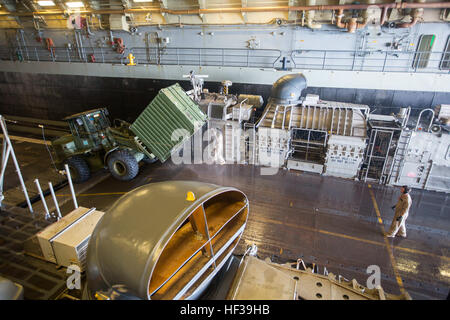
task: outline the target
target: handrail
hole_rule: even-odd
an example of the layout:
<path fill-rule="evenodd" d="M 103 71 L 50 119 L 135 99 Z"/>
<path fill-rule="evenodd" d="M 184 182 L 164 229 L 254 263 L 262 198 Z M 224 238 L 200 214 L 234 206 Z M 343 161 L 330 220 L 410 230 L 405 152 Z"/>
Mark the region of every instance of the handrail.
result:
<path fill-rule="evenodd" d="M 393 51 L 371 50 L 358 51 L 348 50 L 320 50 L 299 49 L 291 51 L 291 60 L 296 68 L 302 68 L 326 70 L 368 71 L 389 72 L 402 72 L 415 73 L 419 72 L 438 73 L 450 73 L 450 68 L 446 67 L 450 62 L 450 58 L 446 59 L 445 52 L 421 51 Z M 419 63 L 424 61 L 425 65 L 421 67 Z M 425 58 L 427 54 L 430 58 Z"/>
<path fill-rule="evenodd" d="M 418 118 L 414 131 L 417 131 L 418 127 L 419 126 L 422 115 L 424 112 L 429 111 L 432 113 L 432 117 L 431 117 L 429 125 L 426 132 L 429 132 L 433 122 L 435 115 L 435 114 L 434 110 L 427 108 L 429 109 L 423 109 L 419 114 Z"/>
<path fill-rule="evenodd" d="M 80 62 L 101 63 L 124 63 L 128 53 L 133 53 L 138 64 L 185 65 L 239 66 L 242 67 L 267 67 L 274 68 L 276 63 L 281 57 L 281 50 L 277 49 L 258 49 L 236 48 L 211 48 L 177 47 L 162 48 L 154 47 L 136 47 L 128 48 L 121 54 L 117 53 L 112 47 L 84 47 L 80 48 L 54 47 L 50 51 L 43 47 L 23 46 L 9 47 L 0 49 L 0 60 L 26 61 Z M 25 50 L 31 53 L 26 56 Z"/>
<path fill-rule="evenodd" d="M 127 48 L 122 54 L 118 53 L 111 47 L 83 47 L 77 48 L 53 47 L 50 51 L 43 47 L 23 46 L 1 47 L 0 52 L 0 60 L 25 61 L 74 62 L 125 64 L 127 53 L 134 53 L 136 64 L 159 65 L 179 65 L 266 68 L 279 68 L 283 56 L 290 56 L 291 67 L 298 69 L 338 70 L 355 71 L 426 73 L 450 73 L 450 60 L 444 52 L 422 51 L 387 51 L 375 50 L 371 51 L 298 49 L 289 51 L 284 54 L 278 49 L 219 48 L 171 47 L 162 48 L 154 47 L 135 47 Z M 424 59 L 425 55 L 429 59 Z"/>

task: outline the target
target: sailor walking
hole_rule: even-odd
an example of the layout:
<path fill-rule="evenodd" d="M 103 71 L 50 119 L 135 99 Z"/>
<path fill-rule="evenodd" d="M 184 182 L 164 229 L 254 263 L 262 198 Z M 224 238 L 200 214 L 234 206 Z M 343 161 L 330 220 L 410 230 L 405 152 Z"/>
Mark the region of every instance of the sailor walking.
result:
<path fill-rule="evenodd" d="M 411 196 L 409 195 L 410 189 L 408 186 L 403 186 L 401 189 L 401 195 L 396 205 L 392 207 L 395 211 L 394 217 L 389 231 L 386 237 L 391 237 L 400 236 L 406 238 L 406 230 L 405 223 L 408 216 L 409 212 L 412 202 Z"/>

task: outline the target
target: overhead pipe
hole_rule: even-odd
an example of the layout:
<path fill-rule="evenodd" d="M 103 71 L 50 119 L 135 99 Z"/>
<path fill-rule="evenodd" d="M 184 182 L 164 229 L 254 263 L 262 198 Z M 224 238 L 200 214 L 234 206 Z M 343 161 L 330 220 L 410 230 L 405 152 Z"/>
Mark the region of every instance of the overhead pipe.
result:
<path fill-rule="evenodd" d="M 343 22 L 342 24 L 342 19 L 344 16 L 343 9 L 338 9 L 338 11 L 336 15 L 336 20 L 335 25 L 339 28 L 346 28 L 346 26 Z"/>
<path fill-rule="evenodd" d="M 111 46 L 115 45 L 114 44 L 114 37 L 112 31 L 113 30 L 109 30 L 110 36 Z"/>
<path fill-rule="evenodd" d="M 396 28 L 408 28 L 412 27 L 418 22 L 420 17 L 418 16 L 413 16 L 412 19 L 412 21 L 407 23 L 408 22 L 396 24 Z"/>
<path fill-rule="evenodd" d="M 85 22 L 86 20 L 86 30 L 88 34 L 94 36 L 95 34 L 91 32 L 89 25 L 89 20 L 91 19 L 90 16 L 86 15 Z"/>
<path fill-rule="evenodd" d="M 101 16 L 99 15 L 95 16 L 97 17 L 99 27 L 101 30 L 105 30 L 105 29 L 102 25 L 101 20 Z"/>
<path fill-rule="evenodd" d="M 438 8 L 450 8 L 450 2 L 422 3 L 408 3 L 404 2 L 398 3 L 392 3 L 368 4 L 352 4 L 330 5 L 293 6 L 258 7 L 224 8 L 192 9 L 193 10 L 175 10 L 164 8 L 139 8 L 117 9 L 93 10 L 92 9 L 80 10 L 78 14 L 99 14 L 154 13 L 165 13 L 175 15 L 193 15 L 206 14 L 229 13 L 264 12 L 313 11 L 336 10 L 365 10 L 370 7 L 375 6 L 381 9 L 385 8 L 390 9 L 398 9 L 417 8 L 421 9 Z M 45 15 L 60 15 L 65 13 L 61 10 L 54 10 L 52 11 L 20 12 L 1 12 L 0 16 L 22 16 Z"/>
<path fill-rule="evenodd" d="M 366 0 L 367 3 L 370 7 L 363 12 L 362 16 L 364 20 L 362 21 L 365 22 L 367 24 L 376 20 L 377 18 L 375 15 L 374 8 L 376 7 L 372 7 L 375 5 L 376 0 Z M 378 12 L 377 10 L 376 12 Z"/>
<path fill-rule="evenodd" d="M 315 12 L 314 10 L 310 10 L 306 12 L 306 25 L 311 29 L 320 29 L 322 26 L 322 24 L 314 22 Z M 316 0 L 306 0 L 306 4 L 309 6 L 312 6 L 316 4 Z"/>
<path fill-rule="evenodd" d="M 423 15 L 424 10 L 421 6 L 421 8 L 416 8 L 411 11 L 410 15 L 412 19 L 411 22 L 408 22 L 396 24 L 396 27 L 399 28 L 409 28 L 414 26 L 420 19 Z M 420 3 L 422 4 L 426 2 L 426 0 L 416 0 L 416 3 Z"/>
<path fill-rule="evenodd" d="M 78 55 L 80 59 L 81 60 L 82 60 L 82 56 L 80 48 L 80 45 L 78 39 L 78 35 L 76 30 L 74 30 L 74 35 L 77 49 Z"/>
<path fill-rule="evenodd" d="M 362 23 L 357 21 L 358 18 L 354 16 L 350 18 L 348 22 L 344 23 L 342 21 L 343 16 L 344 18 L 343 9 L 339 9 L 337 18 L 336 22 L 336 26 L 340 28 L 345 28 L 347 29 L 349 33 L 353 33 L 358 29 L 364 28 L 369 22 L 373 18 L 371 14 L 369 13 L 368 9 L 373 9 L 376 5 L 375 0 L 367 0 L 367 9 L 365 9 L 363 15 L 362 13 L 363 19 Z M 385 8 L 381 9 L 385 11 Z M 387 6 L 386 9 L 387 11 Z"/>
<path fill-rule="evenodd" d="M 380 26 L 382 26 L 386 23 L 387 17 L 387 13 L 388 7 L 383 7 L 382 10 L 380 20 Z"/>
<path fill-rule="evenodd" d="M 344 9 L 339 9 L 338 12 L 336 22 L 336 26 L 339 28 L 345 28 L 347 29 L 349 33 L 354 33 L 358 29 L 364 28 L 367 24 L 368 23 L 368 19 L 366 17 L 362 23 L 357 22 L 357 17 L 351 17 L 346 23 L 342 22 L 342 18 L 344 17 L 343 10 Z"/>

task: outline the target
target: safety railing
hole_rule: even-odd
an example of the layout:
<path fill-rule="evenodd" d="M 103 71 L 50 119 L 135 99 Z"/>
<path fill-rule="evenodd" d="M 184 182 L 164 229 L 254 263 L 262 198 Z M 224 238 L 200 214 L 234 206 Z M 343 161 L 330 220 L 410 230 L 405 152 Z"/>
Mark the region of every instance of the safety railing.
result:
<path fill-rule="evenodd" d="M 132 53 L 137 64 L 152 65 L 177 65 L 264 68 L 285 68 L 329 70 L 395 72 L 450 73 L 450 54 L 445 52 L 389 51 L 376 50 L 372 51 L 330 50 L 295 50 L 285 53 L 277 49 L 218 48 L 140 47 L 126 48 L 123 53 L 119 53 L 112 47 L 71 47 L 54 47 L 49 50 L 44 47 L 32 47 L 16 46 L 18 47 L 0 47 L 0 59 L 15 61 L 43 61 L 122 64 L 128 63 L 127 54 Z"/>
<path fill-rule="evenodd" d="M 250 49 L 216 48 L 167 48 L 131 48 L 130 50 L 139 62 L 146 64 L 177 65 L 210 66 L 235 67 L 259 67 L 274 68 L 276 63 L 281 57 L 281 51 L 276 49 Z"/>
<path fill-rule="evenodd" d="M 102 63 L 122 64 L 127 62 L 127 54 L 132 53 L 135 58 L 135 62 L 139 64 L 162 65 L 181 65 L 204 66 L 241 67 L 261 67 L 272 68 L 276 67 L 276 63 L 281 57 L 281 51 L 276 49 L 244 49 L 222 48 L 153 48 L 140 47 L 128 48 L 122 53 L 118 53 L 112 48 L 101 48 L 87 47 L 75 48 L 55 47 L 48 49 L 41 47 L 25 47 L 6 48 L 0 48 L 0 59 L 4 60 L 21 61 L 38 61 L 71 62 Z"/>
<path fill-rule="evenodd" d="M 440 52 L 432 52 L 428 51 L 424 52 L 412 51 L 408 52 L 396 51 L 355 51 L 333 50 L 294 50 L 291 54 L 291 61 L 294 68 L 305 69 L 334 70 L 359 71 L 396 72 L 401 72 L 446 73 L 450 73 L 450 57 L 448 53 Z"/>
<path fill-rule="evenodd" d="M 124 54 L 120 54 L 110 48 L 101 48 L 85 47 L 78 49 L 59 47 L 54 47 L 49 50 L 41 47 L 16 47 L 12 48 L 0 48 L 0 60 L 23 61 L 39 61 L 62 62 L 74 62 L 97 63 L 110 63 L 114 64 L 119 63 L 124 63 L 126 58 Z"/>

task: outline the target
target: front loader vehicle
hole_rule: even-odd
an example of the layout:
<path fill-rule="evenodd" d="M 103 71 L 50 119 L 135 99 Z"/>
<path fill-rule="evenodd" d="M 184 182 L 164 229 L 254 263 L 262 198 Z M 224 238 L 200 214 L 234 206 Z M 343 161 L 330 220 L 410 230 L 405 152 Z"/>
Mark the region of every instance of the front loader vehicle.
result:
<path fill-rule="evenodd" d="M 74 182 L 78 183 L 86 181 L 92 173 L 104 167 L 104 163 L 103 158 L 108 150 L 114 148 L 114 140 L 108 133 L 108 129 L 110 125 L 107 108 L 100 108 L 78 113 L 63 119 L 68 122 L 71 133 L 52 141 L 52 145 L 56 156 L 56 164 L 59 169 L 63 169 L 64 164 L 68 164 Z"/>
<path fill-rule="evenodd" d="M 118 125 L 112 128 L 108 116 L 108 110 L 105 108 L 100 108 L 87 111 L 64 118 L 69 124 L 71 134 L 62 137 L 52 142 L 57 158 L 56 164 L 61 170 L 65 164 L 68 164 L 74 183 L 80 183 L 90 179 L 91 173 L 99 170 L 107 166 L 112 175 L 117 179 L 125 181 L 133 179 L 139 173 L 139 162 L 145 158 L 157 161 L 154 155 L 142 152 L 135 142 L 135 136 L 129 129 L 130 124 L 124 121 L 114 122 Z"/>
<path fill-rule="evenodd" d="M 115 120 L 113 126 L 108 118 L 109 114 L 107 108 L 98 108 L 75 114 L 65 118 L 69 125 L 71 133 L 51 142 L 56 156 L 56 166 L 60 169 L 64 169 L 64 164 L 68 164 L 72 178 L 75 183 L 80 183 L 88 180 L 92 173 L 106 167 L 117 180 L 127 181 L 132 179 L 139 173 L 139 162 L 153 163 L 159 160 L 163 162 L 188 139 L 206 123 L 206 116 L 199 107 L 184 91 L 179 85 L 177 84 L 161 90 L 155 98 L 132 124 L 122 120 Z M 180 128 L 189 134 L 176 141 L 172 140 L 172 133 Z"/>

